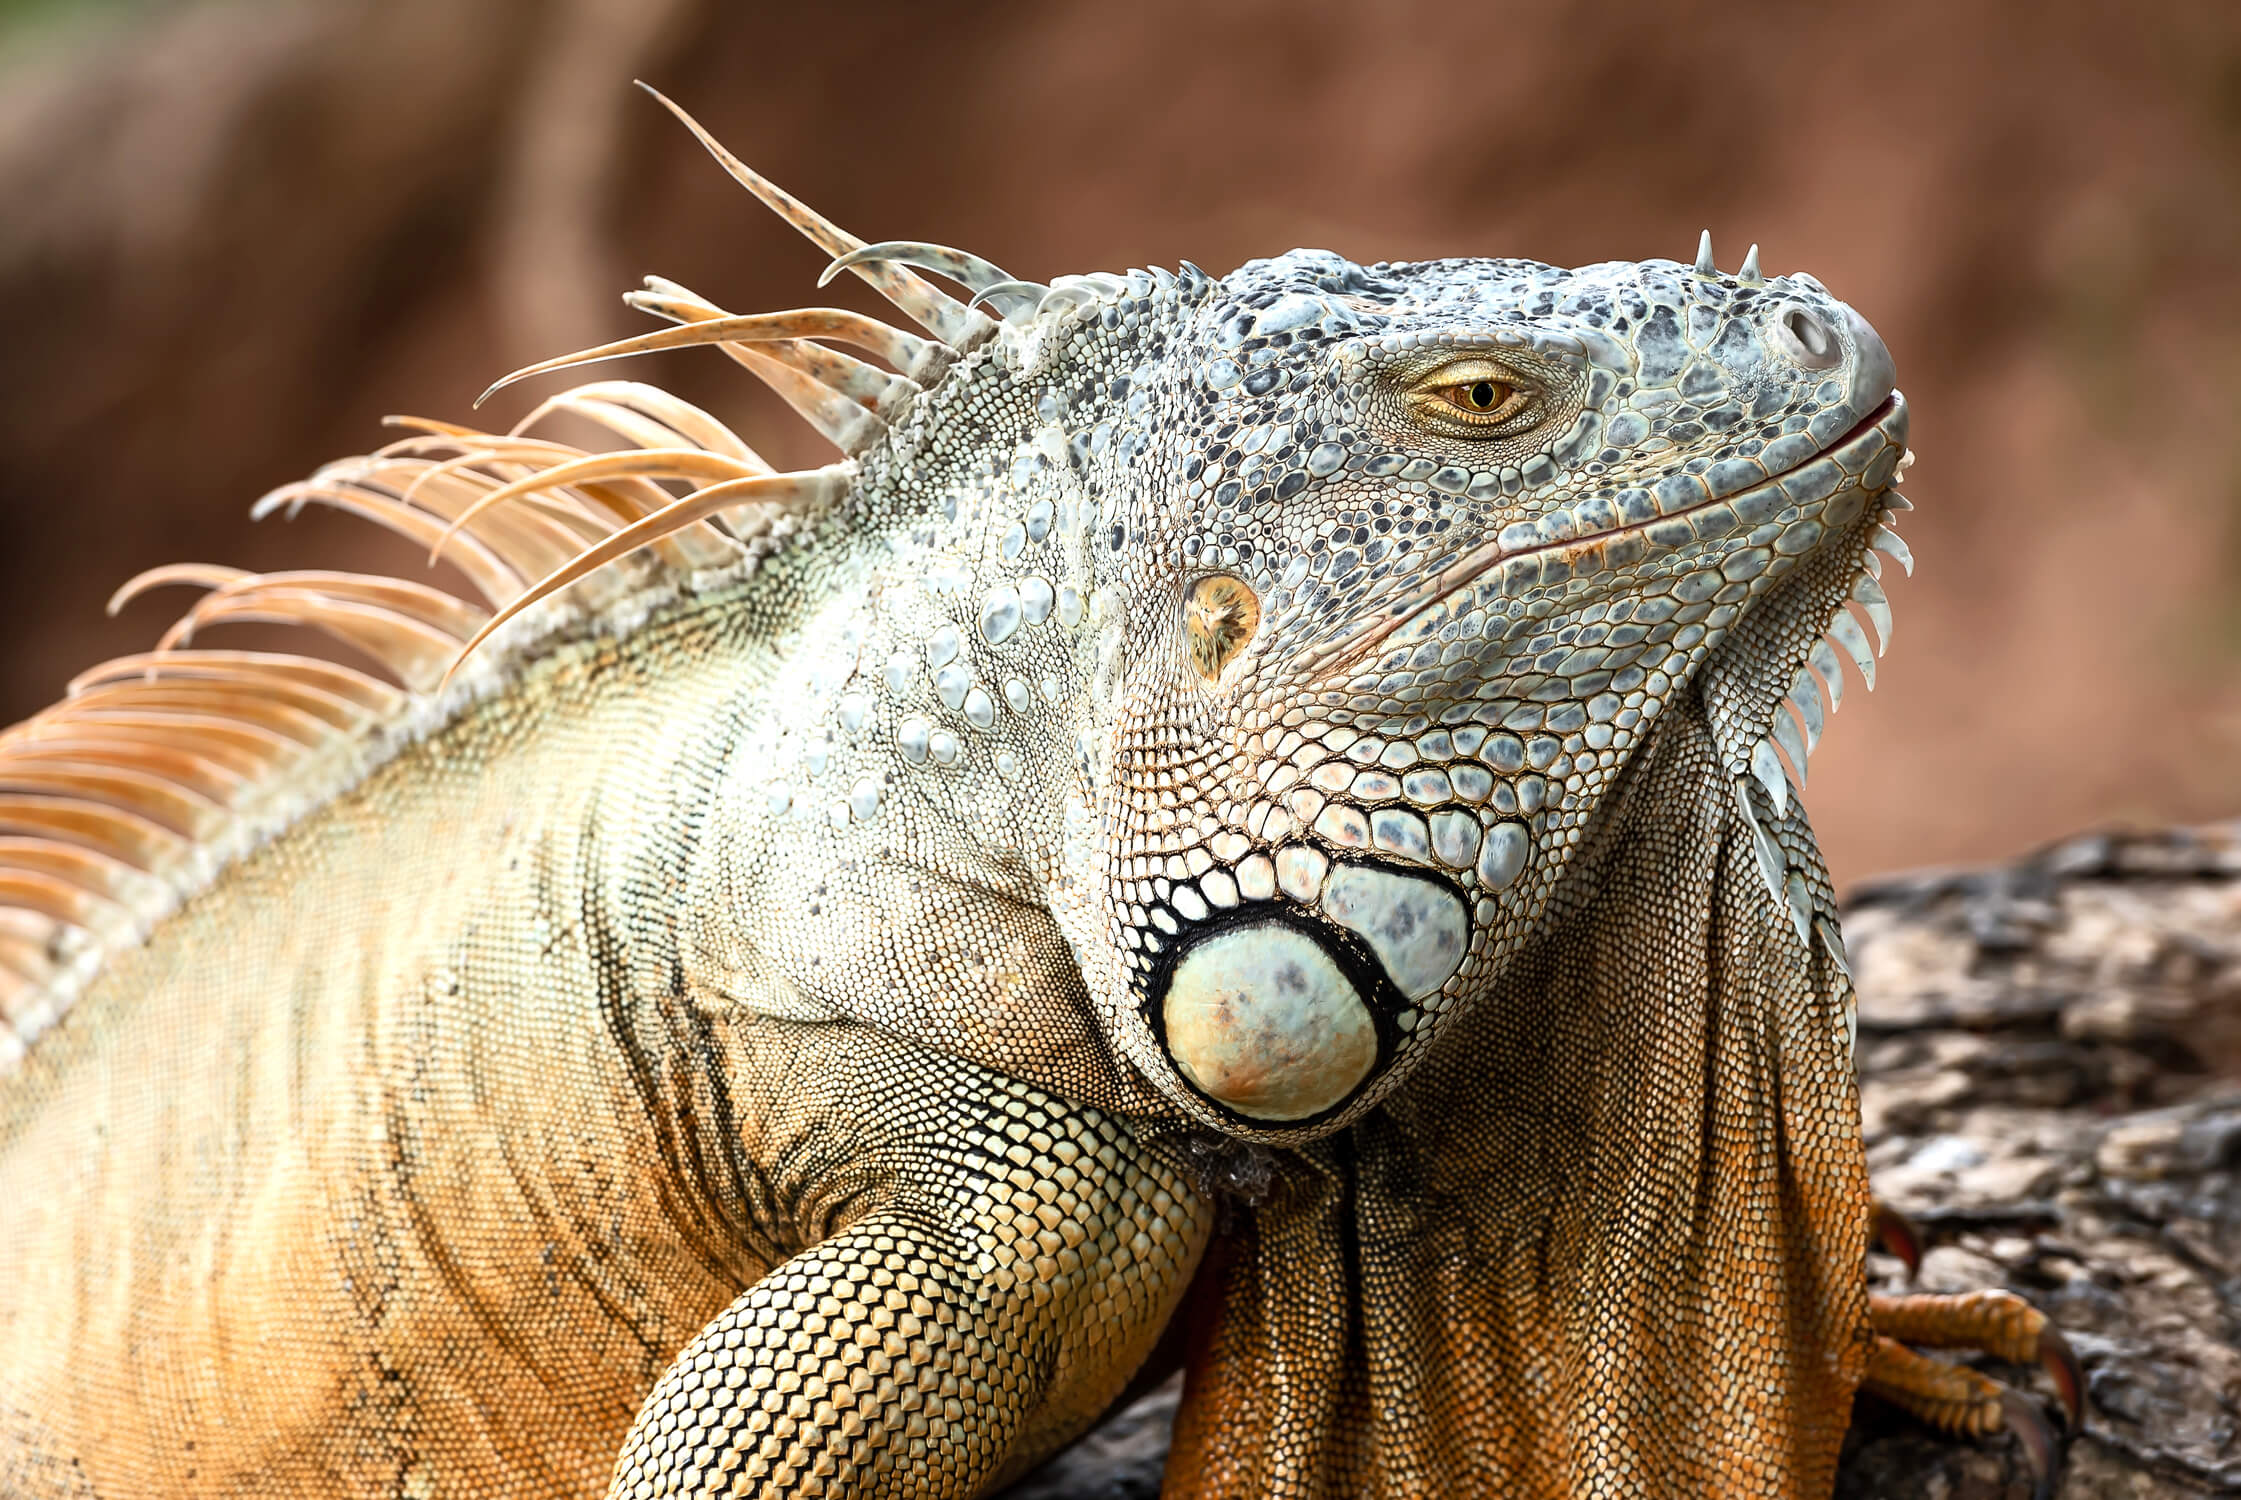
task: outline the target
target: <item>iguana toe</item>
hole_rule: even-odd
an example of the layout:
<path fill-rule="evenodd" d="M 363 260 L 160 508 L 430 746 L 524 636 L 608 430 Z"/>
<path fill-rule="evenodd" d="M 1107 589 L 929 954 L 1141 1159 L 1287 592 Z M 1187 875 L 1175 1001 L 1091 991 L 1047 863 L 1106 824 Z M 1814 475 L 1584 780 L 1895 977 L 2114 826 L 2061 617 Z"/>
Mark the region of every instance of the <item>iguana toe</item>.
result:
<path fill-rule="evenodd" d="M 2085 1402 L 2082 1366 L 2061 1331 L 2025 1300 L 2002 1290 L 1950 1295 L 1870 1296 L 1870 1315 L 1877 1337 L 1862 1390 L 1892 1403 L 1942 1431 L 1982 1437 L 2005 1428 L 2016 1435 L 2034 1472 L 2036 1496 L 2049 1497 L 2059 1472 L 2061 1442 L 2038 1402 L 1968 1367 L 1930 1358 L 1907 1345 L 1976 1351 L 2017 1364 L 2038 1364 L 2052 1377 L 2070 1433 L 2081 1430 Z"/>

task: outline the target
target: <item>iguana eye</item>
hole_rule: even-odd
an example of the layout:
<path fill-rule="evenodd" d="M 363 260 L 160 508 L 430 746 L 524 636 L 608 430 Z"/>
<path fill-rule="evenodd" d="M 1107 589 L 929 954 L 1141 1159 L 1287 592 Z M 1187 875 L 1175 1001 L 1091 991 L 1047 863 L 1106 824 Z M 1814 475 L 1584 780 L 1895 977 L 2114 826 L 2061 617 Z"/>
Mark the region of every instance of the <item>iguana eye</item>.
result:
<path fill-rule="evenodd" d="M 1481 379 L 1464 386 L 1448 387 L 1446 393 L 1450 401 L 1470 412 L 1481 414 L 1494 412 L 1507 403 L 1512 393 L 1511 387 L 1504 383 L 1487 379 Z"/>
<path fill-rule="evenodd" d="M 1407 393 L 1407 400 L 1422 422 L 1433 429 L 1461 436 L 1495 435 L 1513 430 L 1521 417 L 1528 416 L 1536 404 L 1536 392 L 1508 370 L 1488 360 L 1472 359 L 1429 372 Z"/>

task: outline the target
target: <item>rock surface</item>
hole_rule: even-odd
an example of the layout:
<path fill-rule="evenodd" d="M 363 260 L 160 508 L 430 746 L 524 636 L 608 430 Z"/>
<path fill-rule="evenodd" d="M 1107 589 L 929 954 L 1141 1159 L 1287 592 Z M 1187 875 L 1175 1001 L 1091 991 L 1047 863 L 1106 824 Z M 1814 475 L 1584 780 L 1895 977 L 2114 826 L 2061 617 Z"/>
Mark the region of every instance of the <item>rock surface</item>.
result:
<path fill-rule="evenodd" d="M 1861 989 L 1862 1110 L 1871 1174 L 1880 1194 L 1914 1218 L 1930 1240 L 1919 1283 L 1933 1292 L 2003 1285 L 2032 1300 L 2064 1329 L 2086 1370 L 2092 1407 L 2058 1492 L 2065 1500 L 2241 1494 L 2241 824 L 2155 834 L 2083 836 L 2007 868 L 1879 881 L 1854 892 L 1845 927 Z M 1946 1445 L 1889 1412 L 1859 1411 L 1841 1496 L 1996 1497 L 2029 1493 L 2011 1445 Z M 1895 1261 L 1870 1263 L 1887 1290 L 1902 1277 Z"/>
<path fill-rule="evenodd" d="M 1928 1246 L 1916 1287 L 1937 1292 L 2004 1286 L 2031 1300 L 2064 1328 L 2086 1371 L 2092 1407 L 2055 1490 L 2061 1500 L 2154 1500 L 2241 1495 L 2241 825 L 2076 838 L 2006 868 L 1886 878 L 1852 893 L 1845 931 L 1861 993 L 1862 1117 L 1876 1189 L 1915 1220 Z M 1837 1490 L 1842 1500 L 2026 1500 L 2031 1475 L 2014 1440 L 1950 1441 L 1876 1402 L 1860 1403 Z M 1178 1389 L 1170 1381 L 1010 1492 L 1009 1500 L 1134 1500 L 1155 1495 Z M 2047 1398 L 2052 1388 L 2039 1373 L 1986 1364 L 1988 1373 Z M 1879 1289 L 1903 1289 L 1904 1267 L 1878 1254 L 1869 1269 Z"/>

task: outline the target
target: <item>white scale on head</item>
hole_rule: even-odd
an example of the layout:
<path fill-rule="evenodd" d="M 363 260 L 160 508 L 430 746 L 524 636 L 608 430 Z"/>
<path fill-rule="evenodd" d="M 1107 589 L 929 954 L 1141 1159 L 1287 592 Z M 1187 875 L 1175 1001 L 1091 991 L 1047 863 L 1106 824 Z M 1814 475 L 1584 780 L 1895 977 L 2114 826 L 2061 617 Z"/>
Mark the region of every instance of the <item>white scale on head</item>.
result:
<path fill-rule="evenodd" d="M 1378 1043 L 1371 1011 L 1343 970 L 1311 935 L 1284 923 L 1268 921 L 1220 931 L 1187 951 L 1172 975 L 1163 1005 L 1167 1048 L 1183 1075 L 1204 1093 L 1247 1117 L 1278 1121 L 1308 1118 L 1341 1103 L 1363 1082 L 1377 1062 Z M 1339 865 L 1319 880 L 1319 903 L 1327 918 L 1361 936 L 1400 993 L 1413 1002 L 1435 995 L 1460 966 L 1469 945 L 1469 918 L 1463 902 L 1444 885 L 1372 865 Z"/>
<path fill-rule="evenodd" d="M 1469 922 L 1463 903 L 1446 887 L 1376 867 L 1348 865 L 1335 868 L 1322 893 L 1322 910 L 1334 921 L 1358 933 L 1371 948 L 1398 989 L 1412 1001 L 1435 994 L 1460 965 L 1468 946 Z"/>
<path fill-rule="evenodd" d="M 1167 1047 L 1182 1074 L 1207 1095 L 1244 1114 L 1260 1119 L 1295 1120 L 1318 1114 L 1345 1099 L 1374 1067 L 1378 1045 L 1371 1013 L 1347 977 L 1313 938 L 1282 923 L 1270 922 L 1220 932 L 1195 946 L 1176 967 L 1164 1004 Z"/>

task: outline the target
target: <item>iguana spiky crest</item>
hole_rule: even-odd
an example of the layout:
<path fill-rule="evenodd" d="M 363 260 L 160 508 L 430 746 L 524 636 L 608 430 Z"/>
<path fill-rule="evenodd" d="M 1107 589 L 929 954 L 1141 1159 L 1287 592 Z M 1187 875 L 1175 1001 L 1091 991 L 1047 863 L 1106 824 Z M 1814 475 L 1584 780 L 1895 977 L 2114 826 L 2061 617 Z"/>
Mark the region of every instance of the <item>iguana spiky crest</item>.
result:
<path fill-rule="evenodd" d="M 165 565 L 128 581 L 110 601 L 111 612 L 152 587 L 188 584 L 210 590 L 146 653 L 106 662 L 74 678 L 63 701 L 0 736 L 0 1071 L 14 1064 L 119 944 L 131 944 L 234 859 L 504 684 L 514 667 L 558 634 L 630 627 L 666 597 L 742 573 L 845 487 L 845 465 L 782 476 L 720 420 L 653 385 L 606 379 L 553 395 L 502 434 L 421 418 L 391 418 L 412 435 L 268 493 L 252 510 L 258 518 L 319 503 L 352 513 L 448 556 L 482 597 L 478 603 L 413 580 L 333 571 L 256 574 L 206 564 Z M 971 341 L 993 325 L 907 270 L 874 262 L 857 273 L 938 336 L 931 341 L 858 313 L 822 308 L 739 319 L 658 276 L 627 302 L 686 326 L 527 369 L 501 383 L 590 358 L 712 343 L 767 381 L 846 453 L 879 439 L 893 415 L 955 357 L 940 337 Z M 280 653 L 191 649 L 194 634 L 214 624 L 251 621 L 315 627 L 375 661 L 395 682 L 342 664 Z M 817 244 L 838 256 L 862 244 L 754 174 L 664 98 L 729 172 Z M 598 454 L 526 434 L 559 414 L 584 419 L 636 447 Z M 571 599 L 533 619 L 460 682 L 452 674 L 498 628 L 567 588 Z M 852 342 L 895 365 L 892 374 L 811 340 Z"/>

